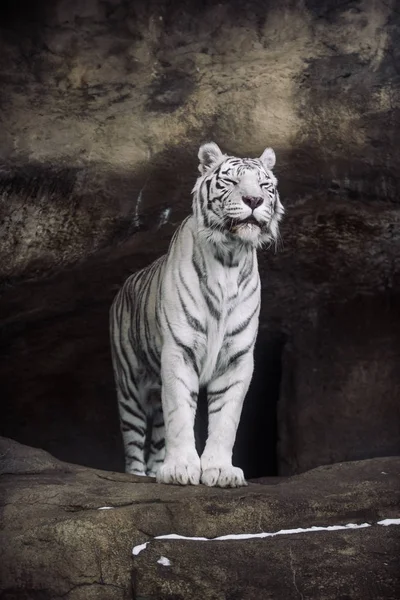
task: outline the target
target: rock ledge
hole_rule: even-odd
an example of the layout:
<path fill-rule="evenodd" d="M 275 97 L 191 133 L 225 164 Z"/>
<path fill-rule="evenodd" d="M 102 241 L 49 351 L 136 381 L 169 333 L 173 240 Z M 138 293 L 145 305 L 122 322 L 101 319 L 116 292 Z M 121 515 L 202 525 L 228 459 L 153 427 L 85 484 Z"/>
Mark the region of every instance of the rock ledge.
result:
<path fill-rule="evenodd" d="M 268 478 L 251 483 L 246 489 L 228 490 L 188 487 L 160 486 L 150 479 L 90 469 L 61 462 L 44 452 L 1 437 L 0 446 L 0 493 L 2 508 L 0 574 L 0 599 L 29 599 L 108 600 L 115 599 L 160 600 L 197 599 L 206 600 L 299 599 L 314 598 L 319 600 L 396 599 L 400 597 L 399 567 L 400 545 L 400 528 L 396 523 L 386 526 L 378 521 L 400 518 L 400 458 L 392 457 L 345 463 L 319 468 L 288 479 Z M 170 534 L 204 538 L 229 537 L 211 542 L 191 539 L 159 539 Z M 256 534 L 278 533 L 269 537 L 244 539 L 238 534 Z M 350 524 L 370 526 L 338 528 Z M 306 531 L 280 532 L 300 528 Z M 312 532 L 313 527 L 329 528 Z"/>

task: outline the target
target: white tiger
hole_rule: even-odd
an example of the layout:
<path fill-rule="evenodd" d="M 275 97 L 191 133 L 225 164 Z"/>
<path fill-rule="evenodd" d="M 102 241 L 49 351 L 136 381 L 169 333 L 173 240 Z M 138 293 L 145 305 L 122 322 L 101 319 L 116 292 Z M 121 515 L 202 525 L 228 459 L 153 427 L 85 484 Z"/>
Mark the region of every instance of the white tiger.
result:
<path fill-rule="evenodd" d="M 175 233 L 167 253 L 148 267 L 129 277 L 114 300 L 110 313 L 112 351 L 127 472 L 154 476 L 162 483 L 234 487 L 246 485 L 243 470 L 232 465 L 232 452 L 243 403 L 253 373 L 253 351 L 257 333 L 260 307 L 260 283 L 257 264 L 256 248 L 277 241 L 279 222 L 284 212 L 277 189 L 277 181 L 272 172 L 275 162 L 274 150 L 267 148 L 259 159 L 238 158 L 225 155 L 214 142 L 201 145 L 198 155 L 200 175 L 193 189 L 193 214 L 184 221 Z M 206 387 L 208 404 L 208 438 L 201 458 L 195 448 L 194 424 L 199 388 Z"/>

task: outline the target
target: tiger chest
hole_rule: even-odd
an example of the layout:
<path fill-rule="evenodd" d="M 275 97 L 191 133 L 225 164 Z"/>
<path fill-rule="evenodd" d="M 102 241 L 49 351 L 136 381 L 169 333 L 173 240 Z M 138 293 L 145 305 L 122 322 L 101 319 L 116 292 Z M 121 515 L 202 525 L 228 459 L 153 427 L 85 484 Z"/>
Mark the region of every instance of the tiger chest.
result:
<path fill-rule="evenodd" d="M 199 348 L 201 357 L 200 364 L 200 384 L 207 384 L 213 377 L 221 365 L 221 359 L 224 349 L 230 344 L 229 333 L 238 317 L 237 315 L 240 302 L 240 290 L 238 282 L 238 276 L 234 269 L 228 274 L 223 272 L 213 279 L 212 282 L 208 282 L 208 288 L 204 297 L 205 321 L 206 333 Z"/>

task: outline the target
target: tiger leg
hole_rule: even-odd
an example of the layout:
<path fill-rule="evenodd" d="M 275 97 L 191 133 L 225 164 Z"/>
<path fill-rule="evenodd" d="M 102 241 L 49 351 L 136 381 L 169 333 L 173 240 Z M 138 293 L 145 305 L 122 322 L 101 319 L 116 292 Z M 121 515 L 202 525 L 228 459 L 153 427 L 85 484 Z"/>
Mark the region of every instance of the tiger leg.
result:
<path fill-rule="evenodd" d="M 236 487 L 247 485 L 242 469 L 232 466 L 232 453 L 242 409 L 244 399 L 249 386 L 253 370 L 253 354 L 249 351 L 232 369 L 232 365 L 228 372 L 215 378 L 208 386 L 208 413 L 209 417 L 208 432 L 208 438 L 201 459 L 201 482 L 207 486 Z"/>
<path fill-rule="evenodd" d="M 133 350 L 129 335 L 129 330 L 123 325 L 129 315 L 123 288 L 116 297 L 110 309 L 110 334 L 112 361 L 116 387 L 120 420 L 120 424 L 123 440 L 125 459 L 125 471 L 132 474 L 145 475 L 144 449 L 147 421 L 145 410 L 146 391 L 140 379 L 141 370 L 138 360 Z"/>
<path fill-rule="evenodd" d="M 125 455 L 125 472 L 138 475 L 146 475 L 146 470 L 144 453 L 147 419 L 140 396 L 140 392 L 131 383 L 129 397 L 122 393 L 121 390 L 117 390 L 119 412 L 120 416 L 120 422 Z"/>
<path fill-rule="evenodd" d="M 197 405 L 199 383 L 195 368 L 185 353 L 183 347 L 168 345 L 163 348 L 161 360 L 162 402 L 165 424 L 165 459 L 157 474 L 157 482 L 185 485 L 189 484 L 198 485 L 200 480 L 200 460 L 195 447 L 194 422 Z"/>
<path fill-rule="evenodd" d="M 147 467 L 146 471 L 148 476 L 155 477 L 165 457 L 165 427 L 160 394 L 157 392 L 157 398 L 153 401 L 151 438 L 148 458 L 147 459 Z"/>

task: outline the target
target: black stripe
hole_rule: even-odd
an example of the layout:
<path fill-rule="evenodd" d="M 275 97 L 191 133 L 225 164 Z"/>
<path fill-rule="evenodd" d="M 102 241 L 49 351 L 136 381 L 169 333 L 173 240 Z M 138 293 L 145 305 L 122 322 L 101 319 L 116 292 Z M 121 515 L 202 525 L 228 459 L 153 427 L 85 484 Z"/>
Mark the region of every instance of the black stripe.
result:
<path fill-rule="evenodd" d="M 211 300 L 210 295 L 218 303 L 218 298 L 215 294 L 207 285 L 204 275 L 207 271 L 203 255 L 201 257 L 203 265 L 199 265 L 198 260 L 199 256 L 195 256 L 193 252 L 192 259 L 192 263 L 194 267 L 198 277 L 200 284 L 200 288 L 202 292 L 204 298 L 207 304 L 211 316 L 217 320 L 221 317 L 220 312 L 216 309 Z"/>
<path fill-rule="evenodd" d="M 127 432 L 132 431 L 136 433 L 137 435 L 144 436 L 145 432 L 144 428 L 141 428 L 123 419 L 121 419 L 121 427 L 122 431 Z"/>
<path fill-rule="evenodd" d="M 258 303 L 256 307 L 254 310 L 248 318 L 239 325 L 233 330 L 226 335 L 228 335 L 233 337 L 243 332 L 248 326 L 252 320 L 259 309 L 259 305 Z"/>
<path fill-rule="evenodd" d="M 135 411 L 135 409 L 128 404 L 120 402 L 120 406 L 121 406 L 132 416 L 144 422 L 145 422 L 145 418 L 144 413 L 140 414 Z"/>
<path fill-rule="evenodd" d="M 204 279 L 207 275 L 206 262 L 204 256 L 202 252 L 202 248 L 201 246 L 197 246 L 193 248 L 193 255 L 195 258 L 198 265 L 201 275 L 201 279 Z M 198 261 L 200 261 L 200 265 L 199 263 Z"/>
<path fill-rule="evenodd" d="M 238 278 L 238 287 L 240 287 L 244 282 L 247 279 L 252 275 L 253 271 L 253 253 L 251 256 L 251 260 L 247 259 L 244 263 L 243 267 L 240 271 Z"/>
<path fill-rule="evenodd" d="M 148 355 L 152 359 L 153 363 L 153 368 L 154 372 L 159 372 L 161 367 L 161 359 L 160 355 L 156 353 L 156 349 L 153 347 L 147 347 Z"/>
<path fill-rule="evenodd" d="M 144 329 L 146 345 L 144 352 L 146 355 L 147 361 L 143 364 L 150 364 L 151 368 L 156 372 L 160 369 L 160 359 L 153 351 L 153 347 L 152 343 L 153 339 L 152 332 L 150 331 L 150 327 L 149 320 L 146 315 L 149 302 L 154 274 L 156 265 L 153 264 L 150 268 L 148 280 L 146 282 L 146 289 L 145 294 L 142 300 L 145 314 L 143 316 L 142 322 L 144 322 Z"/>
<path fill-rule="evenodd" d="M 129 459 L 129 463 L 136 462 L 134 463 L 138 463 L 143 466 L 145 463 L 143 459 L 139 457 L 126 455 L 125 458 L 126 459 Z M 128 462 L 127 460 L 125 461 Z"/>
<path fill-rule="evenodd" d="M 201 260 L 201 265 L 198 264 L 196 259 L 197 268 L 196 271 L 199 275 L 200 287 L 202 294 L 205 299 L 211 315 L 216 319 L 219 319 L 221 315 L 217 308 L 213 304 L 212 300 L 219 304 L 219 298 L 211 288 L 207 285 L 207 281 L 205 276 L 203 275 L 207 273 L 206 261 L 202 253 L 202 248 L 199 248 L 199 253 Z"/>
<path fill-rule="evenodd" d="M 226 404 L 222 404 L 219 408 L 209 409 L 208 411 L 208 415 L 210 415 L 220 412 L 225 405 Z"/>
<path fill-rule="evenodd" d="M 143 450 L 144 446 L 143 442 L 137 440 L 133 440 L 133 441 L 128 442 L 127 446 L 131 447 L 132 446 L 133 446 L 139 449 L 139 450 Z"/>
<path fill-rule="evenodd" d="M 207 179 L 203 182 L 206 188 L 206 192 L 207 208 L 211 208 L 210 203 L 211 205 L 210 192 L 211 185 L 212 179 L 210 178 L 208 179 Z"/>
<path fill-rule="evenodd" d="M 161 273 L 163 272 L 163 268 L 164 262 L 163 262 L 158 271 L 157 276 L 157 299 L 156 304 L 155 315 L 156 327 L 157 325 L 159 331 L 161 331 L 162 325 L 161 325 L 159 308 L 161 303 L 161 294 L 162 290 L 161 285 Z"/>
<path fill-rule="evenodd" d="M 259 280 L 258 278 L 255 287 L 252 288 L 249 293 L 245 298 L 241 300 L 241 303 L 244 303 L 258 290 L 259 286 Z"/>
<path fill-rule="evenodd" d="M 237 352 L 231 357 L 228 360 L 229 367 L 235 362 L 248 353 L 252 348 L 255 342 L 255 337 L 254 340 L 246 347 L 244 349 Z"/>
<path fill-rule="evenodd" d="M 233 387 L 237 385 L 242 382 L 238 380 L 223 388 L 218 389 L 220 390 L 211 391 L 207 390 L 207 396 L 220 396 L 226 393 Z M 214 400 L 213 398 L 212 403 Z"/>
<path fill-rule="evenodd" d="M 156 450 L 160 450 L 165 447 L 165 441 L 166 440 L 162 439 L 156 442 L 151 442 L 151 446 Z"/>
<path fill-rule="evenodd" d="M 197 303 L 188 286 L 184 279 L 182 274 L 180 270 L 178 270 L 178 273 L 180 281 L 185 289 L 186 292 L 191 299 L 194 305 L 197 307 Z"/>
<path fill-rule="evenodd" d="M 221 265 L 225 266 L 225 259 L 224 255 L 220 250 L 218 246 L 214 246 L 213 244 L 213 247 L 212 247 L 214 251 L 213 253 L 215 258 Z"/>
<path fill-rule="evenodd" d="M 199 371 L 198 367 L 196 363 L 196 357 L 193 351 L 190 347 L 186 345 L 177 338 L 166 315 L 165 310 L 163 310 L 164 317 L 167 323 L 170 332 L 175 342 L 185 353 L 187 358 L 189 359 L 190 363 L 195 371 L 196 375 L 199 376 Z"/>
<path fill-rule="evenodd" d="M 242 275 L 246 272 L 247 266 L 247 256 L 245 261 L 244 261 L 242 266 L 239 272 L 238 279 L 238 285 L 240 288 L 240 285 L 243 279 L 244 275 Z"/>
<path fill-rule="evenodd" d="M 201 206 L 201 212 L 203 219 L 205 227 L 209 228 L 210 226 L 210 220 L 208 212 L 206 210 L 202 204 Z"/>
<path fill-rule="evenodd" d="M 209 296 L 203 293 L 208 309 L 210 313 L 210 314 L 214 319 L 219 320 L 221 316 L 221 314 L 214 306 Z"/>
<path fill-rule="evenodd" d="M 203 274 L 201 269 L 193 252 L 192 257 L 192 263 L 198 277 L 199 281 L 202 281 L 203 277 Z"/>
<path fill-rule="evenodd" d="M 229 359 L 229 366 L 230 366 L 235 362 L 245 355 L 250 351 L 251 346 L 249 346 L 242 350 L 237 352 L 234 356 Z"/>
<path fill-rule="evenodd" d="M 153 345 L 154 338 L 147 318 L 147 309 L 152 288 L 154 277 L 159 270 L 161 261 L 157 261 L 150 266 L 146 275 L 146 280 L 140 290 L 140 297 L 138 301 L 140 308 L 137 314 L 136 327 L 137 325 L 137 331 L 141 332 L 140 323 L 144 324 L 144 338 L 140 335 L 141 343 L 136 346 L 136 352 L 140 358 L 141 362 L 148 365 L 152 370 L 154 374 L 158 375 L 160 370 L 160 357 Z"/>
<path fill-rule="evenodd" d="M 232 302 L 238 297 L 238 293 L 237 292 L 231 296 L 229 296 L 227 300 L 228 304 Z"/>
<path fill-rule="evenodd" d="M 204 276 L 201 278 L 201 282 L 207 291 L 210 296 L 217 302 L 219 302 L 219 300 L 217 296 L 213 290 L 207 285 L 207 280 Z M 202 248 L 199 248 L 200 252 L 201 260 L 202 263 L 201 268 L 204 274 L 207 274 L 207 267 L 205 259 L 202 253 Z"/>
<path fill-rule="evenodd" d="M 118 349 L 122 356 L 124 360 L 125 366 L 120 359 L 121 367 L 124 372 L 128 371 L 130 380 L 131 380 L 135 386 L 135 379 L 129 358 L 127 355 L 124 345 L 121 339 L 121 333 L 123 329 L 122 324 L 123 317 L 125 309 L 121 306 L 121 301 L 123 301 L 123 298 L 117 296 L 117 306 L 120 310 L 118 315 L 115 311 L 114 313 L 115 321 L 116 321 L 118 330 Z M 131 308 L 129 305 L 128 311 L 129 313 Z M 114 322 L 113 325 L 114 328 Z"/>
<path fill-rule="evenodd" d="M 219 246 L 213 246 L 213 251 L 215 259 L 219 262 L 225 267 L 229 268 L 233 268 L 238 267 L 239 263 L 238 259 L 233 250 L 230 249 L 226 254 L 220 250 Z"/>
<path fill-rule="evenodd" d="M 203 281 L 202 284 L 205 289 L 206 290 L 208 295 L 215 301 L 218 303 L 219 301 L 219 299 L 215 292 L 208 286 L 206 281 Z"/>
<path fill-rule="evenodd" d="M 188 309 L 182 297 L 178 286 L 177 289 L 179 300 L 187 321 L 190 326 L 197 331 L 205 335 L 206 331 L 206 330 L 204 326 L 200 323 L 200 321 L 191 314 Z"/>

